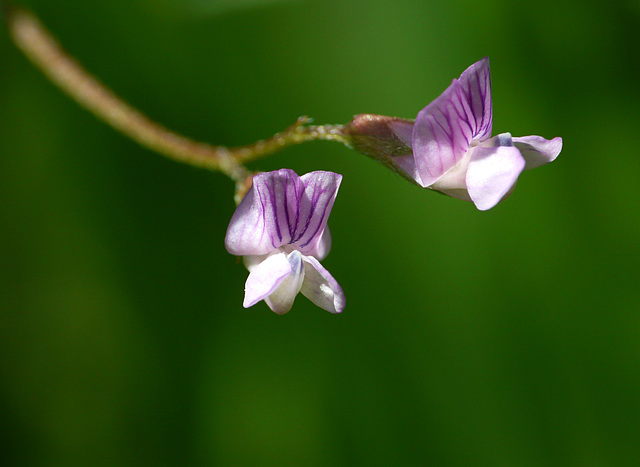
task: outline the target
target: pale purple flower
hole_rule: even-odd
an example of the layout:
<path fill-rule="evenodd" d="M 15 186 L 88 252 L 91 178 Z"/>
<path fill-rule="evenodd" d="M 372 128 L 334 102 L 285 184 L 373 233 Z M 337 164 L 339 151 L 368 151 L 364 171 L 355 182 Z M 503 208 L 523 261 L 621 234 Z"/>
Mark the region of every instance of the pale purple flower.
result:
<path fill-rule="evenodd" d="M 290 310 L 299 291 L 318 306 L 333 313 L 340 313 L 345 305 L 343 291 L 337 282 L 319 262 L 326 257 L 330 249 L 331 239 L 327 222 L 343 176 L 332 172 L 316 171 L 299 177 L 294 171 L 286 169 L 254 175 L 252 186 L 234 213 L 227 231 L 225 242 L 227 250 L 232 254 L 244 257 L 244 262 L 250 273 L 245 285 L 245 296 L 243 306 L 247 308 L 262 300 L 276 313 L 283 314 Z"/>
<path fill-rule="evenodd" d="M 406 120 L 396 119 L 390 121 L 389 125 L 397 138 L 413 150 L 411 154 L 395 154 L 386 158 L 387 165 L 418 184 L 441 192 L 453 197 L 473 202 L 480 211 L 490 209 L 507 196 L 515 186 L 518 177 L 523 170 L 534 168 L 555 160 L 562 148 L 562 140 L 559 136 L 549 141 L 539 136 L 512 137 L 510 133 L 503 133 L 491 138 L 492 122 L 491 81 L 488 57 L 471 66 L 438 97 L 419 113 L 414 123 Z"/>

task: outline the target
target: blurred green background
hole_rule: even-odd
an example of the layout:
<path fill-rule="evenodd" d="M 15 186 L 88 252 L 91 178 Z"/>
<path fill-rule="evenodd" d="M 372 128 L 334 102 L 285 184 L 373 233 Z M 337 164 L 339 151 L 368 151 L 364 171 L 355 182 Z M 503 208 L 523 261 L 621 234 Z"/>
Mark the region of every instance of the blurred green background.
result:
<path fill-rule="evenodd" d="M 345 175 L 330 221 L 334 248 L 324 264 L 344 288 L 348 303 L 343 315 L 330 315 L 300 296 L 290 314 L 278 317 L 262 303 L 246 311 L 241 307 L 246 270 L 224 249 L 223 238 L 234 208 L 232 183 L 224 176 L 171 162 L 134 144 L 81 109 L 43 77 L 11 44 L 4 28 L 0 38 L 0 382 L 0 464 L 44 466 L 97 465 L 389 465 L 640 466 L 640 156 L 640 1 L 513 1 L 336 0 L 322 1 L 112 0 L 24 0 L 73 55 L 111 88 L 156 120 L 191 137 L 225 145 L 241 145 L 272 135 L 306 113 L 320 123 L 345 123 L 357 112 L 413 117 L 469 65 L 486 55 L 491 58 L 494 104 L 494 132 L 564 138 L 564 149 L 557 162 L 523 175 L 512 197 L 489 212 L 477 212 L 472 205 L 414 187 L 374 162 L 335 143 L 314 141 L 253 163 L 252 169 L 332 170 Z"/>

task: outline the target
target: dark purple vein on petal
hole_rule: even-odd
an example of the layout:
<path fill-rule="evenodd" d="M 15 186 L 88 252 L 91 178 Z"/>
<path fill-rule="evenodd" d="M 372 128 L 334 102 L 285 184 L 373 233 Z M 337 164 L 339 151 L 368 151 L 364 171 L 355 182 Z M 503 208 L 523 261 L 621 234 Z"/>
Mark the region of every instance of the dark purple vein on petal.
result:
<path fill-rule="evenodd" d="M 275 189 L 275 177 L 270 177 L 271 187 L 272 188 L 268 189 L 272 209 L 274 218 L 274 223 L 280 244 L 282 244 L 282 235 L 280 229 L 278 218 L 277 205 L 277 199 Z"/>
<path fill-rule="evenodd" d="M 265 195 L 262 190 L 256 189 L 258 195 L 258 199 L 260 203 L 262 211 L 262 232 L 261 237 L 264 236 L 266 230 L 272 245 L 275 248 L 277 248 L 273 237 L 272 232 L 267 226 L 267 214 L 266 210 L 265 201 L 263 198 Z"/>

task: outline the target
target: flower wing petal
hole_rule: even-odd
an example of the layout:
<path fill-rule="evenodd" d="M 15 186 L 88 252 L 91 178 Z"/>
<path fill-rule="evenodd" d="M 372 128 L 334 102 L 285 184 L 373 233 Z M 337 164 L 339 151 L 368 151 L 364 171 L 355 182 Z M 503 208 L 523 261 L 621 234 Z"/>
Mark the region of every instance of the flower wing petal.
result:
<path fill-rule="evenodd" d="M 493 207 L 505 197 L 515 185 L 518 177 L 524 168 L 525 162 L 519 150 L 513 146 L 496 146 L 490 147 L 478 146 L 473 149 L 469 163 L 466 180 L 469 196 L 479 210 L 487 210 Z"/>
<path fill-rule="evenodd" d="M 286 254 L 282 252 L 269 256 L 261 262 L 251 267 L 250 273 L 245 284 L 245 294 L 243 306 L 247 308 L 264 299 L 274 292 L 278 287 L 292 272 L 292 267 L 287 259 Z"/>
<path fill-rule="evenodd" d="M 304 185 L 299 176 L 293 171 L 289 169 L 283 169 L 276 171 L 258 174 L 253 177 L 252 186 L 234 213 L 227 231 L 225 242 L 226 248 L 232 254 L 239 255 L 257 255 L 266 254 L 283 245 L 291 242 L 294 223 L 297 218 L 300 199 L 304 190 Z"/>
<path fill-rule="evenodd" d="M 291 308 L 298 293 L 299 293 L 305 277 L 305 269 L 303 265 L 302 256 L 299 251 L 293 251 L 285 258 L 289 265 L 291 273 L 282 280 L 272 293 L 265 297 L 264 300 L 271 310 L 280 315 L 287 313 Z"/>
<path fill-rule="evenodd" d="M 520 151 L 526 162 L 525 170 L 532 169 L 553 161 L 558 156 L 561 151 L 563 143 L 562 138 L 558 137 L 548 140 L 542 137 L 533 135 L 533 136 L 517 137 L 513 138 L 513 143 Z"/>
<path fill-rule="evenodd" d="M 416 167 L 421 179 L 420 181 L 423 186 L 431 185 L 452 168 L 463 158 L 469 148 L 470 142 L 474 139 L 481 141 L 491 136 L 492 112 L 489 58 L 485 58 L 471 66 L 438 97 L 418 114 L 412 133 L 412 144 Z"/>
<path fill-rule="evenodd" d="M 301 180 L 304 185 L 304 191 L 300 199 L 299 205 L 293 236 L 292 244 L 305 255 L 310 255 L 320 258 L 326 256 L 330 243 L 325 242 L 331 238 L 329 237 L 323 240 L 323 234 L 342 179 L 342 175 L 331 172 L 318 171 L 308 173 L 302 176 Z"/>
<path fill-rule="evenodd" d="M 303 261 L 305 270 L 305 278 L 300 292 L 316 305 L 332 313 L 340 313 L 344 309 L 345 303 L 345 298 L 342 289 L 337 282 L 325 268 L 313 257 L 303 257 Z"/>

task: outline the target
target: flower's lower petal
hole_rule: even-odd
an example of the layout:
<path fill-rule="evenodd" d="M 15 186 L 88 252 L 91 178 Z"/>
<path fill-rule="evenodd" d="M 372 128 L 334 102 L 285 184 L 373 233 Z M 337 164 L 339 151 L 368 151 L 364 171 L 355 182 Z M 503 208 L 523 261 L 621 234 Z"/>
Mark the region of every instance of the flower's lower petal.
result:
<path fill-rule="evenodd" d="M 448 188 L 444 189 L 437 189 L 436 191 L 451 197 L 454 198 L 465 201 L 472 201 L 466 188 Z"/>
<path fill-rule="evenodd" d="M 525 170 L 532 169 L 553 161 L 558 156 L 561 151 L 563 143 L 562 138 L 558 137 L 548 140 L 542 137 L 533 135 L 533 136 L 517 137 L 513 138 L 513 143 L 520 151 L 526 162 Z"/>
<path fill-rule="evenodd" d="M 525 161 L 517 148 L 513 146 L 494 146 L 490 147 L 476 146 L 472 151 L 468 167 L 466 180 L 469 196 L 479 210 L 487 210 L 493 207 L 505 197 L 514 186 L 525 165 Z"/>
<path fill-rule="evenodd" d="M 471 154 L 473 150 L 471 148 L 458 164 L 451 169 L 439 178 L 430 188 L 445 193 L 452 190 L 466 190 L 466 176 Z"/>
<path fill-rule="evenodd" d="M 243 306 L 247 308 L 264 299 L 275 291 L 284 279 L 292 273 L 291 265 L 287 259 L 286 254 L 282 252 L 269 256 L 258 264 L 254 264 L 250 259 L 244 262 L 250 267 L 250 273 L 245 284 L 245 296 Z"/>
<path fill-rule="evenodd" d="M 311 257 L 303 256 L 303 260 L 305 272 L 305 278 L 300 292 L 316 305 L 332 313 L 341 313 L 346 303 L 342 289 L 337 282 L 331 275 L 315 258 Z"/>
<path fill-rule="evenodd" d="M 287 313 L 291 308 L 298 293 L 299 293 L 305 277 L 305 269 L 303 265 L 302 256 L 299 251 L 296 250 L 287 255 L 287 261 L 291 269 L 291 273 L 285 277 L 271 294 L 264 298 L 267 305 L 276 313 L 281 315 Z"/>

